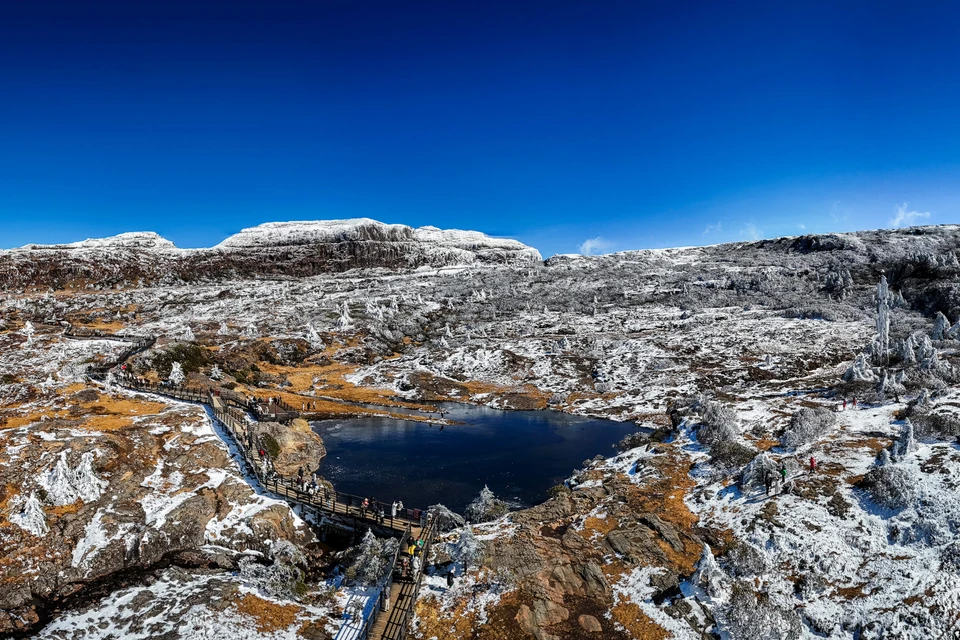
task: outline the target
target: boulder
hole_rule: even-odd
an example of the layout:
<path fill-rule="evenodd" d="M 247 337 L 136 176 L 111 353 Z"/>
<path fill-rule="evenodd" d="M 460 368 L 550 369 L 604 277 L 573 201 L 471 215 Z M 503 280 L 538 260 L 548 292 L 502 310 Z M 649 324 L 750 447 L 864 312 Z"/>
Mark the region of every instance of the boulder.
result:
<path fill-rule="evenodd" d="M 274 467 L 282 476 L 296 476 L 301 466 L 306 473 L 316 468 L 320 460 L 327 454 L 321 437 L 313 431 L 305 420 L 297 419 L 290 426 L 274 422 L 263 422 L 255 423 L 252 428 L 255 438 L 260 439 L 273 458 Z"/>

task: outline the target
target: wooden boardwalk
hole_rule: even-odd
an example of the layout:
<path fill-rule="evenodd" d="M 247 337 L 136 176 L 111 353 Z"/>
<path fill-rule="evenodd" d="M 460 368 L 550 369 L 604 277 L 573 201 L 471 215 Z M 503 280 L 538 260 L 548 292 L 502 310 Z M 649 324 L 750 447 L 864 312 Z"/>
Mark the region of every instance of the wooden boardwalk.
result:
<path fill-rule="evenodd" d="M 78 339 L 115 339 L 132 342 L 131 346 L 112 361 L 90 371 L 91 377 L 103 379 L 111 372 L 117 384 L 132 390 L 163 395 L 180 400 L 204 404 L 229 436 L 243 460 L 262 487 L 307 512 L 350 521 L 356 530 L 363 524 L 400 533 L 399 543 L 372 607 L 359 632 L 354 636 L 356 640 L 403 640 L 407 636 L 433 539 L 436 535 L 436 520 L 426 510 L 403 508 L 393 515 L 392 503 L 364 504 L 364 498 L 325 488 L 310 492 L 295 479 L 282 476 L 270 469 L 269 456 L 261 457 L 249 430 L 248 409 L 256 418 L 276 416 L 278 412 L 253 409 L 232 403 L 209 389 L 153 383 L 124 373 L 123 366 L 127 359 L 150 348 L 155 342 L 154 337 L 92 336 L 69 336 Z M 288 420 L 300 416 L 294 408 L 280 402 L 277 407 Z"/>

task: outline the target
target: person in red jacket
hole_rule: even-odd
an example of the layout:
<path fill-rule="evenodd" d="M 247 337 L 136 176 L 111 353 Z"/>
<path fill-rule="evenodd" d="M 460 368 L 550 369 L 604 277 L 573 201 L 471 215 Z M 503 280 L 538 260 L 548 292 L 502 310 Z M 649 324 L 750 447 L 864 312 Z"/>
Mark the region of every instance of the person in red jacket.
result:
<path fill-rule="evenodd" d="M 815 472 L 816 468 L 816 461 L 814 456 L 810 456 L 810 470 L 811 472 Z"/>

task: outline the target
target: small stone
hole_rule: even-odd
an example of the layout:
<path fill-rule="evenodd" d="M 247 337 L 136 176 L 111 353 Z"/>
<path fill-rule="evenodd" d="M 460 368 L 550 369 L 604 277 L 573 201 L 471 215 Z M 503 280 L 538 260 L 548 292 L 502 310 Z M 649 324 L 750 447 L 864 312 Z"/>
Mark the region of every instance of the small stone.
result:
<path fill-rule="evenodd" d="M 602 627 L 599 621 L 594 616 L 583 614 L 578 617 L 578 621 L 581 627 L 586 631 L 590 633 L 602 633 Z"/>

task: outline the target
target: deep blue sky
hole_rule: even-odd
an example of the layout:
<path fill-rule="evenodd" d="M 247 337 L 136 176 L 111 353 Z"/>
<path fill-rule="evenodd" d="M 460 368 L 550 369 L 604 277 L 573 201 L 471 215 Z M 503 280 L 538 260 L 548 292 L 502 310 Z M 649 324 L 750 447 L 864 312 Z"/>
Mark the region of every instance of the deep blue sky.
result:
<path fill-rule="evenodd" d="M 286 2 L 31 2 L 0 6 L 0 247 L 68 241 L 134 230 L 154 230 L 182 246 L 209 246 L 243 227 L 269 221 L 367 216 L 388 222 L 476 229 L 529 242 L 547 255 L 592 247 L 599 251 L 709 243 L 752 237 L 960 221 L 960 4 L 870 2 L 786 3 L 592 1 L 380 2 L 353 0 Z"/>

